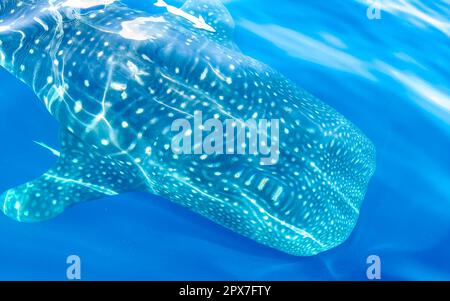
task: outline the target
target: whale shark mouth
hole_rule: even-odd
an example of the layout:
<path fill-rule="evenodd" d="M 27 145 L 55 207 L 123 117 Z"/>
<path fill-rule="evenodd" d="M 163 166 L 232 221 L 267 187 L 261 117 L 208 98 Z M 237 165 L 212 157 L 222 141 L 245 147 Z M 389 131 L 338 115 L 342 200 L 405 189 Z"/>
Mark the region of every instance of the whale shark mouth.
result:
<path fill-rule="evenodd" d="M 20 42 L 0 32 L 0 58 L 9 71 L 32 87 L 51 113 L 61 124 L 61 151 L 49 150 L 59 155 L 57 164 L 37 179 L 9 190 L 0 196 L 0 207 L 7 216 L 22 222 L 38 222 L 55 217 L 74 204 L 131 191 L 144 191 L 164 197 L 260 243 L 293 255 L 310 256 L 333 248 L 348 238 L 356 224 L 369 181 L 375 170 L 375 148 L 368 138 L 340 114 L 269 67 L 241 53 L 233 40 L 234 23 L 228 11 L 219 0 L 189 0 L 180 8 L 169 5 L 167 1 L 157 1 L 163 13 L 156 16 L 133 10 L 116 0 L 67 0 L 62 7 L 36 19 L 20 30 Z M 232 119 L 237 122 L 252 119 L 279 120 L 279 151 L 275 164 L 263 165 L 252 155 L 192 153 L 188 155 L 174 152 L 171 145 L 175 134 L 171 130 L 174 121 L 180 119 L 193 120 L 196 111 L 201 111 L 206 119 Z M 68 14 L 66 7 L 82 10 L 89 9 L 87 14 Z"/>

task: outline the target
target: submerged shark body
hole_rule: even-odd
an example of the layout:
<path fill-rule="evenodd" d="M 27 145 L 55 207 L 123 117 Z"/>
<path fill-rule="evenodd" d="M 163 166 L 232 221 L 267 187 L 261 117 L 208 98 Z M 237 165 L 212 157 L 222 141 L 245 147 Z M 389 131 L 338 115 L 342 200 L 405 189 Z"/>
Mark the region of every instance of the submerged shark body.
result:
<path fill-rule="evenodd" d="M 190 0 L 181 9 L 174 9 L 161 0 L 156 3 L 168 12 L 158 16 L 150 16 L 112 0 L 26 1 L 0 0 L 0 64 L 31 87 L 61 125 L 61 151 L 57 165 L 36 180 L 9 190 L 0 197 L 0 206 L 5 214 L 19 221 L 32 222 L 49 219 L 59 214 L 70 205 L 128 191 L 145 191 L 165 197 L 202 215 L 234 231 L 266 245 L 294 255 L 310 256 L 337 246 L 348 237 L 356 223 L 369 180 L 375 170 L 375 152 L 372 143 L 352 124 L 331 108 L 301 89 L 269 67 L 242 54 L 232 40 L 233 20 L 219 0 Z M 171 123 L 178 118 L 192 119 L 195 111 L 202 111 L 204 118 L 231 118 L 245 120 L 252 118 L 280 119 L 279 158 L 275 165 L 263 165 L 253 156 L 231 155 L 178 155 L 171 151 Z M 10 18 L 5 11 L 17 10 L 15 18 Z"/>

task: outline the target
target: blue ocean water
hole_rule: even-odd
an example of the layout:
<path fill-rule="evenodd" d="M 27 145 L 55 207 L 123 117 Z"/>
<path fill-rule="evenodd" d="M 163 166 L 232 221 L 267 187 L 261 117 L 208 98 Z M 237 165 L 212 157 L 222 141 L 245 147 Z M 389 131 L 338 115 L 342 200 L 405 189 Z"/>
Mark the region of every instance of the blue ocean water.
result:
<path fill-rule="evenodd" d="M 236 42 L 244 53 L 270 65 L 336 109 L 363 130 L 377 147 L 377 170 L 369 188 L 356 229 L 343 245 L 314 257 L 304 258 L 290 256 L 255 243 L 163 199 L 145 194 L 134 193 L 107 198 L 73 207 L 53 220 L 37 224 L 20 224 L 0 215 L 0 279 L 66 279 L 66 257 L 76 253 L 82 260 L 82 276 L 84 280 L 321 280 L 366 280 L 366 258 L 370 255 L 379 255 L 382 265 L 382 280 L 450 280 L 450 67 L 450 4 L 449 0 L 433 1 L 378 0 L 382 19 L 368 19 L 367 12 L 369 5 L 367 1 L 259 0 L 224 1 L 236 21 Z M 58 149 L 58 125 L 28 88 L 1 69 L 0 79 L 0 192 L 35 178 L 47 170 L 57 159 L 32 141 L 41 141 Z M 127 0 L 130 6 L 152 12 L 152 1 Z M 170 4 L 181 6 L 183 2 L 172 0 Z"/>

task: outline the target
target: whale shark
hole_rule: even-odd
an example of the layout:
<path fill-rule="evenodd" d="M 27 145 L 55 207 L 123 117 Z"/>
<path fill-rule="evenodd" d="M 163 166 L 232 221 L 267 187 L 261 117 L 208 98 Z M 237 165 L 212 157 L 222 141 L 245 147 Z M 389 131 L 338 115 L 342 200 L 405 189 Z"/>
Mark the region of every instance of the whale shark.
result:
<path fill-rule="evenodd" d="M 376 154 L 374 145 L 359 129 L 342 115 L 267 65 L 244 54 L 234 42 L 235 25 L 230 13 L 219 0 L 188 0 L 180 9 L 161 0 L 154 2 L 158 14 L 139 11 L 115 0 L 0 0 L 0 65 L 33 90 L 39 100 L 60 124 L 60 151 L 52 150 L 58 157 L 57 164 L 36 179 L 8 190 L 0 196 L 0 207 L 5 215 L 20 222 L 39 222 L 54 218 L 73 205 L 126 192 L 139 191 L 163 197 L 263 245 L 297 256 L 312 256 L 340 245 L 349 237 L 356 225 L 369 182 L 375 171 Z M 252 119 L 279 119 L 279 141 L 278 160 L 272 164 L 262 164 L 254 155 L 222 154 L 208 155 L 195 153 L 188 155 L 174 153 L 170 147 L 173 136 L 171 125 L 175 119 L 193 120 L 195 112 L 202 112 L 203 118 L 232 119 L 238 122 Z"/>

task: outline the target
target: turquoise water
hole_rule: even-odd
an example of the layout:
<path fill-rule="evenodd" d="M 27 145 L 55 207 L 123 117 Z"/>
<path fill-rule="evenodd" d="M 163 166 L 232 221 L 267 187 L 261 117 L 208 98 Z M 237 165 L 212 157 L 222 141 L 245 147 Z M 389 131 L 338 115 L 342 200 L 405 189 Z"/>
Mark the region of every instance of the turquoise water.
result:
<path fill-rule="evenodd" d="M 74 207 L 55 219 L 41 224 L 19 224 L 1 215 L 0 279 L 65 279 L 66 257 L 74 253 L 82 258 L 83 279 L 284 279 L 366 279 L 366 257 L 375 253 L 382 259 L 382 279 L 449 279 L 450 269 L 450 205 L 449 150 L 450 94 L 448 65 L 450 53 L 449 1 L 438 1 L 428 4 L 417 1 L 382 1 L 381 20 L 369 20 L 366 15 L 367 5 L 365 1 L 241 1 L 225 2 L 237 23 L 236 42 L 243 52 L 270 65 L 339 111 L 360 128 L 375 143 L 377 150 L 377 171 L 369 187 L 357 227 L 347 242 L 340 247 L 311 258 L 296 258 L 262 246 L 231 232 L 163 199 L 136 193 L 101 200 Z M 41 175 L 54 163 L 55 157 L 32 142 L 39 140 L 58 148 L 57 125 L 29 90 L 2 70 L 0 76 L 0 135 L 2 142 L 0 152 L 0 192 Z M 152 11 L 151 1 L 124 1 L 134 7 Z M 182 2 L 170 1 L 179 7 Z"/>

